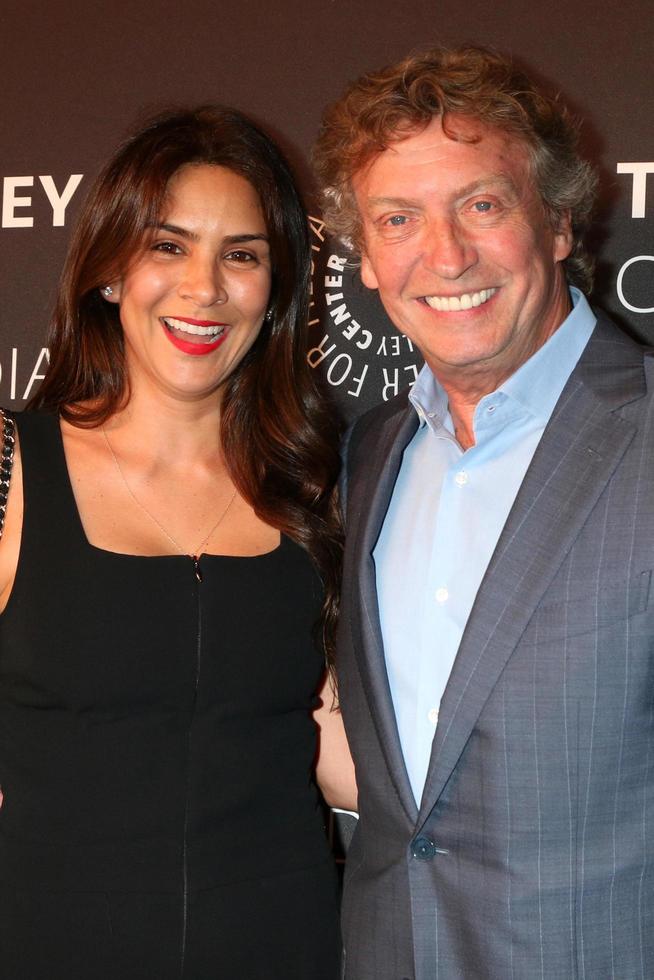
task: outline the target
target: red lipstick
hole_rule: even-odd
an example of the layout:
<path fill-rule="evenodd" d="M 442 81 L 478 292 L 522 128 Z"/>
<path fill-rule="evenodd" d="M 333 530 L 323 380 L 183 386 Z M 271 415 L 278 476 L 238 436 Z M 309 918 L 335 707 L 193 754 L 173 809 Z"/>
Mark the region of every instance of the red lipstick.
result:
<path fill-rule="evenodd" d="M 227 326 L 213 321 L 208 321 L 189 318 L 180 318 L 176 318 L 190 324 L 202 327 L 209 327 L 218 326 L 223 328 L 222 333 L 209 342 L 204 339 L 193 341 L 184 339 L 183 332 L 168 325 L 162 317 L 161 321 L 164 332 L 171 343 L 180 351 L 195 356 L 200 356 L 209 354 L 216 350 L 225 340 L 229 331 Z"/>

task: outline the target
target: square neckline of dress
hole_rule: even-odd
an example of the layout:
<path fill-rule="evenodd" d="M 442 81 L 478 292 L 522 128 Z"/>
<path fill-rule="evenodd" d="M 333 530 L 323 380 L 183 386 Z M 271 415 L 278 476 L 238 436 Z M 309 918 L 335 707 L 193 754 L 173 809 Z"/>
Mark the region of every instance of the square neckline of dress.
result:
<path fill-rule="evenodd" d="M 69 496 L 77 527 L 82 540 L 89 549 L 101 555 L 106 555 L 116 558 L 151 561 L 159 559 L 166 560 L 193 561 L 193 557 L 189 554 L 176 554 L 170 553 L 154 555 L 142 555 L 103 548 L 95 544 L 89 539 L 80 514 L 73 487 L 64 445 L 60 416 L 54 416 L 57 433 L 57 446 L 61 459 L 66 480 L 66 491 Z M 201 552 L 197 557 L 198 561 L 205 559 L 216 559 L 226 561 L 241 561 L 263 559 L 276 555 L 287 543 L 287 536 L 280 532 L 280 539 L 276 547 L 268 551 L 253 555 L 234 555 L 205 552 Z M 21 430 L 17 424 L 19 439 Z"/>

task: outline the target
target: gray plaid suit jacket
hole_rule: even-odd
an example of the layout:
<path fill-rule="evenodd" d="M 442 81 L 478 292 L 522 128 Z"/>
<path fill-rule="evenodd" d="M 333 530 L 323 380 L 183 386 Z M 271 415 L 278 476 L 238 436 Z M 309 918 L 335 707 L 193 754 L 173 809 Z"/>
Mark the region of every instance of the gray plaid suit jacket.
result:
<path fill-rule="evenodd" d="M 404 395 L 364 416 L 354 427 L 346 456 L 347 538 L 339 656 L 340 698 L 360 784 L 360 820 L 348 855 L 343 913 L 346 980 L 496 980 L 654 978 L 654 416 L 654 360 L 600 313 L 598 324 L 557 405 L 528 470 L 479 591 L 442 701 L 423 798 L 418 812 L 405 771 L 385 669 L 371 554 L 392 492 L 403 450 L 415 430 L 416 418 Z"/>

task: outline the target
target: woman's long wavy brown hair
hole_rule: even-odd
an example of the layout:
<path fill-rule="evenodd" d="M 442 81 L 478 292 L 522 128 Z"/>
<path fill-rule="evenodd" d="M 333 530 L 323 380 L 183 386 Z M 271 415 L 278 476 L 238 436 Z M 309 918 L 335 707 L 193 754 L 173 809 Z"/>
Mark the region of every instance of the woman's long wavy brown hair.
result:
<path fill-rule="evenodd" d="M 123 333 L 117 305 L 102 300 L 101 287 L 122 277 L 130 264 L 145 247 L 162 212 L 170 179 L 184 166 L 205 164 L 225 167 L 248 180 L 260 197 L 270 243 L 272 275 L 270 303 L 273 320 L 264 322 L 257 340 L 224 384 L 220 426 L 224 457 L 234 484 L 262 520 L 289 536 L 308 551 L 324 583 L 323 635 L 328 656 L 332 653 L 340 569 L 341 535 L 334 489 L 339 467 L 337 420 L 318 390 L 306 359 L 310 278 L 310 245 L 306 215 L 289 168 L 278 148 L 251 120 L 234 110 L 219 106 L 204 106 L 196 109 L 169 111 L 153 119 L 121 147 L 96 180 L 85 203 L 70 246 L 47 339 L 51 363 L 45 379 L 28 407 L 57 412 L 75 426 L 98 427 L 129 401 L 129 384 L 125 365 Z"/>

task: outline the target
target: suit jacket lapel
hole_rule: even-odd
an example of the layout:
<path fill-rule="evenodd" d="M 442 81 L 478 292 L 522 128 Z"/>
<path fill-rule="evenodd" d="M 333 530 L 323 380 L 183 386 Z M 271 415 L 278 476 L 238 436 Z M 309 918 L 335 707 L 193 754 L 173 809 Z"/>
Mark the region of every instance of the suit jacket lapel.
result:
<path fill-rule="evenodd" d="M 384 520 L 399 470 L 403 451 L 417 429 L 417 418 L 414 409 L 403 406 L 387 419 L 372 449 L 370 464 L 360 467 L 349 488 L 348 500 L 357 502 L 357 512 L 348 504 L 348 534 L 352 547 L 350 552 L 356 563 L 348 579 L 358 585 L 360 604 L 355 603 L 352 624 L 354 649 L 357 655 L 361 677 L 371 708 L 371 712 L 388 768 L 408 817 L 415 823 L 417 809 L 406 770 L 387 676 L 378 608 L 375 571 L 372 554 Z"/>
<path fill-rule="evenodd" d="M 441 704 L 418 824 L 426 820 L 459 758 L 496 681 L 520 639 L 538 603 L 634 435 L 636 427 L 614 412 L 615 408 L 641 396 L 645 391 L 642 351 L 609 323 L 600 321 L 565 389 L 533 458 L 478 592 Z"/>

